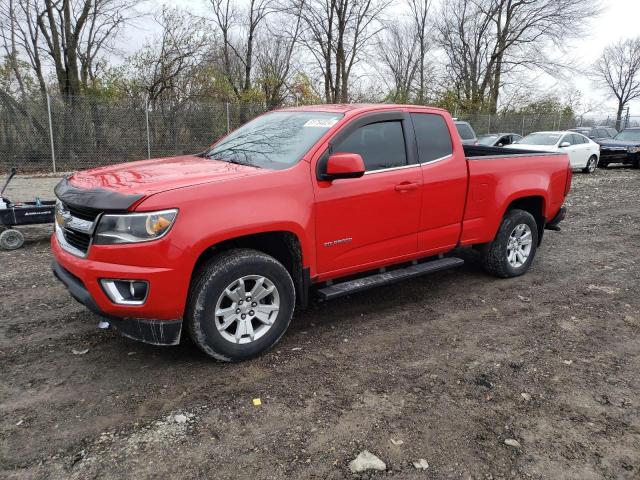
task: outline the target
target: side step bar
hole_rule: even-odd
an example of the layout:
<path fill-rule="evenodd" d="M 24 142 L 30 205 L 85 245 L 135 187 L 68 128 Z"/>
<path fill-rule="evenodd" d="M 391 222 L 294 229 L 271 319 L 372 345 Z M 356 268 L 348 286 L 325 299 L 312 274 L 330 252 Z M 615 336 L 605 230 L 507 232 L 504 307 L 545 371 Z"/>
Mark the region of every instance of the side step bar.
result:
<path fill-rule="evenodd" d="M 319 297 L 323 300 L 329 300 L 380 286 L 389 284 L 443 270 L 460 266 L 464 264 L 464 259 L 452 257 L 447 257 L 409 266 L 408 267 L 375 274 L 365 277 L 334 284 L 317 290 Z"/>

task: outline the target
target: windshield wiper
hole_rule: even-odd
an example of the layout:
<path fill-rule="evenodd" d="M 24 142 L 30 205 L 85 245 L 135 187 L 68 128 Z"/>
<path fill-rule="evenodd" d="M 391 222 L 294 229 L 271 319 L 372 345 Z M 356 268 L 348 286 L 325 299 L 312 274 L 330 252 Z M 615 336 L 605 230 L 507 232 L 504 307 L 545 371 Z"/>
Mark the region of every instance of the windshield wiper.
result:
<path fill-rule="evenodd" d="M 211 156 L 205 155 L 206 157 L 212 160 L 222 161 L 224 162 L 245 166 L 250 166 L 258 168 L 262 168 L 262 167 L 253 163 L 240 161 L 240 160 L 232 158 L 216 158 Z"/>
<path fill-rule="evenodd" d="M 246 166 L 250 166 L 258 168 L 263 168 L 253 163 L 247 162 L 242 162 L 236 159 L 220 159 L 218 160 L 224 161 L 235 164 Z"/>

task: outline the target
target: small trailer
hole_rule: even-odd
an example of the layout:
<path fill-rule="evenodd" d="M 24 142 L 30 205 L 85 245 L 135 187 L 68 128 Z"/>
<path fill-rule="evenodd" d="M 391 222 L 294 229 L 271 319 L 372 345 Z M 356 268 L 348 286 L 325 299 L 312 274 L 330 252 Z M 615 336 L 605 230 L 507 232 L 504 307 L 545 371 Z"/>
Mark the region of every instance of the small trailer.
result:
<path fill-rule="evenodd" d="M 24 236 L 20 231 L 12 228 L 16 226 L 53 223 L 55 216 L 55 201 L 42 201 L 38 199 L 32 202 L 21 202 L 13 203 L 8 199 L 3 196 L 5 190 L 16 173 L 16 169 L 12 168 L 10 173 L 0 193 L 0 248 L 6 250 L 14 250 L 20 248 L 24 242 Z"/>

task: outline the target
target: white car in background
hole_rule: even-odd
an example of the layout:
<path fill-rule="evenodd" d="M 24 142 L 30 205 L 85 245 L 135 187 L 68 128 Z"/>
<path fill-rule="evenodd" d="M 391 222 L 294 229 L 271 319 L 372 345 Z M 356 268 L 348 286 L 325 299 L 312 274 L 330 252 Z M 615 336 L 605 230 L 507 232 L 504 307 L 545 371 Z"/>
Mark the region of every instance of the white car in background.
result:
<path fill-rule="evenodd" d="M 529 134 L 507 148 L 519 149 L 568 154 L 572 168 L 579 169 L 586 173 L 593 173 L 597 166 L 600 154 L 600 145 L 587 137 L 579 133 L 570 131 L 543 131 Z"/>

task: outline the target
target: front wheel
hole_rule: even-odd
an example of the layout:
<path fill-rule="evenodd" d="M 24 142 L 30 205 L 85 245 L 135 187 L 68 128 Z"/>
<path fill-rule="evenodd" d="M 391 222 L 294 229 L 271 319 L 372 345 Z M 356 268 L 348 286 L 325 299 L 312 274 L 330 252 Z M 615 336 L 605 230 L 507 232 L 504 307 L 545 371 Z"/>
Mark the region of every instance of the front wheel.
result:
<path fill-rule="evenodd" d="M 295 303 L 295 288 L 290 274 L 282 264 L 272 257 L 256 250 L 244 249 L 235 249 L 223 253 L 207 262 L 195 275 L 190 291 L 185 318 L 190 337 L 201 350 L 213 358 L 224 361 L 241 361 L 257 356 L 272 347 L 282 336 L 288 327 L 293 314 Z"/>
<path fill-rule="evenodd" d="M 535 219 L 529 212 L 518 209 L 512 209 L 506 213 L 496 236 L 492 242 L 484 247 L 481 256 L 482 265 L 485 271 L 500 278 L 508 278 L 518 276 L 527 272 L 534 258 L 537 249 L 538 239 L 538 229 Z"/>
<path fill-rule="evenodd" d="M 583 169 L 582 171 L 585 173 L 589 173 L 590 174 L 594 172 L 595 172 L 597 165 L 598 161 L 596 156 L 592 155 L 588 160 L 587 164 L 586 165 Z"/>

